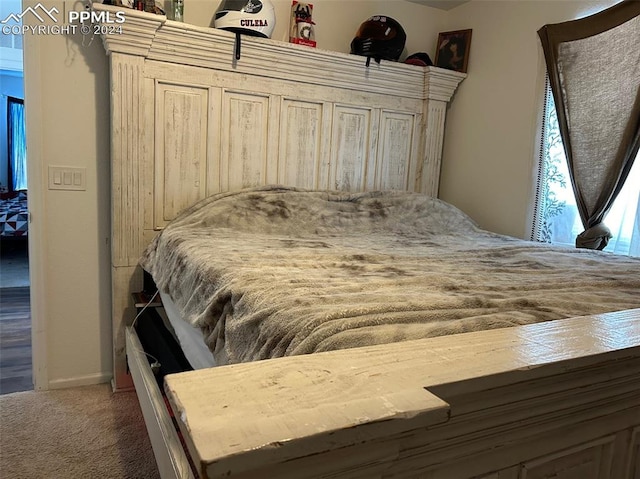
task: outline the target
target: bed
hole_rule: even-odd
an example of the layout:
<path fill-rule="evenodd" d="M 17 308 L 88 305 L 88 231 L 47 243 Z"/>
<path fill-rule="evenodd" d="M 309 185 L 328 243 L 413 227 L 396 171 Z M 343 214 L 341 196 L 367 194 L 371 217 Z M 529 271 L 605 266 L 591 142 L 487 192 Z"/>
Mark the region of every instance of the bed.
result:
<path fill-rule="evenodd" d="M 9 238 L 20 238 L 28 236 L 28 216 L 27 195 L 27 191 L 16 191 L 8 193 L 0 193 L 0 237 L 4 239 Z"/>
<path fill-rule="evenodd" d="M 640 259 L 576 249 L 559 248 L 486 232 L 455 207 L 426 195 L 391 190 L 359 193 L 304 190 L 290 187 L 268 186 L 214 195 L 185 210 L 158 235 L 141 257 L 141 266 L 151 274 L 158 288 L 171 302 L 179 317 L 203 334 L 216 366 L 490 329 L 501 328 L 640 307 Z"/>
<path fill-rule="evenodd" d="M 162 477 L 325 477 L 518 478 L 559 477 L 638 478 L 640 437 L 640 320 L 637 261 L 591 252 L 559 250 L 481 231 L 463 213 L 436 199 L 448 101 L 467 75 L 442 69 L 384 62 L 366 68 L 360 58 L 263 39 L 244 39 L 242 60 L 233 59 L 234 36 L 221 31 L 173 22 L 160 15 L 127 11 L 121 34 L 102 34 L 111 69 L 112 277 L 115 390 L 136 389 Z M 185 324 L 204 335 L 214 365 L 166 376 L 159 384 L 132 323 L 137 313 L 132 293 L 144 289 L 143 264 Z M 439 284 L 440 304 L 462 300 L 443 322 L 407 321 L 399 304 L 410 305 L 421 319 L 438 308 L 411 284 Z M 206 238 L 218 241 L 212 262 L 177 254 Z M 368 280 L 376 280 L 376 292 L 391 283 L 400 284 L 373 308 Z M 562 264 L 588 263 L 584 278 L 566 277 Z M 462 252 L 472 274 L 439 260 Z M 288 321 L 287 310 L 303 322 L 266 334 L 273 324 Z M 438 261 L 420 264 L 415 248 L 437 252 Z M 514 298 L 516 269 L 530 284 Z M 208 231 L 192 231 L 184 223 L 195 217 Z M 196 278 L 219 277 L 216 291 Z M 327 213 L 319 226 L 322 207 L 336 208 L 348 215 Z M 574 295 L 570 305 L 561 303 L 561 289 Z M 331 282 L 309 274 L 320 270 L 331 273 Z M 469 284 L 486 291 L 469 299 Z M 97 11 L 115 13 L 115 6 L 93 5 Z M 496 241 L 503 250 L 501 259 L 489 250 Z M 191 277 L 184 265 L 194 263 L 199 272 Z M 325 315 L 312 316 L 318 305 L 328 308 Z M 173 234 L 187 228 L 190 241 Z M 356 290 L 338 290 L 348 282 Z M 254 220 L 264 227 L 257 235 Z"/>

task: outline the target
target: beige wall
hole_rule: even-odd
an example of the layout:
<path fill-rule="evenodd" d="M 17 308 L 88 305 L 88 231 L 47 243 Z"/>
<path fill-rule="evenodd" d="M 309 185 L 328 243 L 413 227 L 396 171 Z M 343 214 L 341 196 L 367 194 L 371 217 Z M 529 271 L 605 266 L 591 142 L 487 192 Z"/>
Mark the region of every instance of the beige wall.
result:
<path fill-rule="evenodd" d="M 519 0 L 509 1 L 474 0 L 451 10 L 447 24 L 449 30 L 473 28 L 468 74 L 450 105 L 447 122 L 441 179 L 440 197 L 454 204 L 478 221 L 481 227 L 501 233 L 528 238 L 532 206 L 534 158 L 537 141 L 538 118 L 544 86 L 544 61 L 536 30 L 548 23 L 555 23 L 584 16 L 616 3 L 610 0 L 594 1 L 563 1 Z"/>
<path fill-rule="evenodd" d="M 34 331 L 34 360 L 39 366 L 34 373 L 42 388 L 107 381 L 111 377 L 112 361 L 111 356 L 109 240 L 110 232 L 109 187 L 109 98 L 108 63 L 99 37 L 87 46 L 90 40 L 77 36 L 26 34 L 24 38 L 25 50 L 25 96 L 29 166 L 29 193 L 32 222 L 30 228 L 30 245 Z M 56 191 L 47 189 L 47 170 L 50 165 L 87 168 L 86 191 Z M 61 13 L 65 5 L 59 1 L 42 2 L 48 7 L 56 6 Z M 24 3 L 32 6 L 38 2 Z"/>
<path fill-rule="evenodd" d="M 35 372 L 40 387 L 56 387 L 105 381 L 112 375 L 111 342 L 109 248 L 110 222 L 109 187 L 109 98 L 108 61 L 99 39 L 70 36 L 37 36 L 25 35 L 25 93 L 27 116 L 31 213 L 33 217 L 30 240 L 34 327 L 34 359 L 38 366 Z M 407 2 L 316 0 L 314 13 L 319 48 L 346 52 L 359 24 L 369 16 L 381 12 L 398 19 L 408 32 L 407 53 L 426 51 L 433 59 L 438 31 L 474 28 L 468 78 L 463 82 L 450 107 L 444 154 L 441 196 L 460 207 L 488 229 L 524 237 L 531 189 L 541 60 L 536 31 L 543 24 L 572 18 L 595 6 L 614 2 L 551 1 L 492 1 L 476 0 L 447 12 Z M 50 165 L 86 167 L 88 188 L 80 193 L 47 190 L 47 169 Z M 208 27 L 218 1 L 185 0 L 185 21 Z M 273 39 L 285 39 L 290 1 L 275 0 L 278 23 Z M 59 0 L 44 0 L 46 7 L 57 6 L 61 12 L 76 4 Z M 38 1 L 28 0 L 25 5 L 35 5 Z"/>

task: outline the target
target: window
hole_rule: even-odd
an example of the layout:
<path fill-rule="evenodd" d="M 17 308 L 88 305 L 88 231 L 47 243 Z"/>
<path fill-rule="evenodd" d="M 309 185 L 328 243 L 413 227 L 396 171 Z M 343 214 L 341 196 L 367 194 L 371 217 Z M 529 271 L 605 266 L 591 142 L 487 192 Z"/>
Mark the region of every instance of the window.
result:
<path fill-rule="evenodd" d="M 541 144 L 536 201 L 532 239 L 575 248 L 575 238 L 584 229 L 577 209 L 557 120 L 555 106 L 550 88 L 547 83 Z M 604 250 L 612 253 L 635 256 L 640 256 L 640 160 L 636 159 L 624 186 L 604 221 L 611 231 L 613 236 Z"/>
<path fill-rule="evenodd" d="M 27 167 L 26 144 L 24 106 L 23 100 L 10 97 L 8 97 L 7 106 L 8 111 L 7 116 L 8 160 L 8 170 L 9 185 L 12 191 L 27 190 Z"/>

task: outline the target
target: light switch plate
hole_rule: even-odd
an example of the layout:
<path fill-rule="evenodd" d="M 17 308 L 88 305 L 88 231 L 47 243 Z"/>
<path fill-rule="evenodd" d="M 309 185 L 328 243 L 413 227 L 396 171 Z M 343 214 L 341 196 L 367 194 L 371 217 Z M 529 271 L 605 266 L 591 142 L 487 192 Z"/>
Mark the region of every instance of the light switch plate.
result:
<path fill-rule="evenodd" d="M 82 191 L 86 190 L 86 168 L 53 166 L 49 166 L 48 171 L 48 186 L 50 190 L 69 190 Z"/>

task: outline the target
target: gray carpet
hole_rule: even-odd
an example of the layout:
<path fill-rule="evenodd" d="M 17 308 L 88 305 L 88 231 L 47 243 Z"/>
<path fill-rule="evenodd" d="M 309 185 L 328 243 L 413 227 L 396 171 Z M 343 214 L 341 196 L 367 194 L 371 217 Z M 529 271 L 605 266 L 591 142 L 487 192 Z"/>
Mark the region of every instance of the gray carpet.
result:
<path fill-rule="evenodd" d="M 0 396 L 0 477 L 10 479 L 27 479 L 124 478 L 157 479 L 159 475 L 135 392 L 112 393 L 108 384 L 63 390 L 19 392 Z"/>

